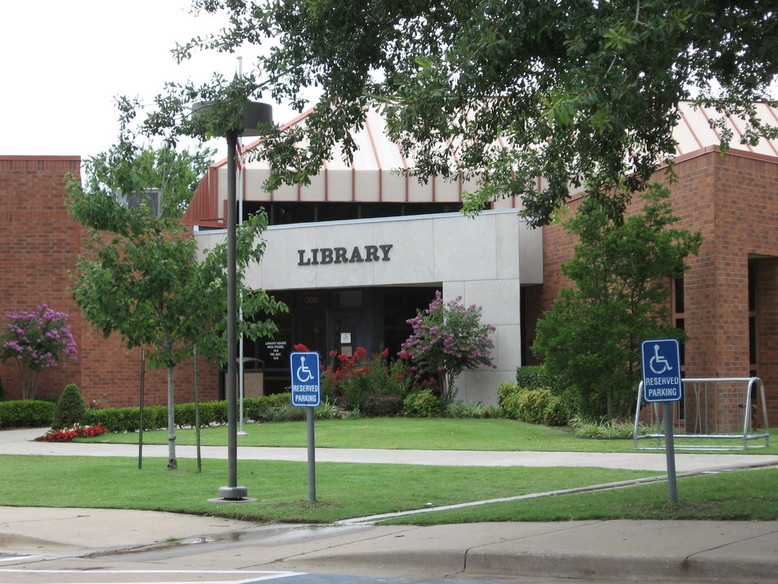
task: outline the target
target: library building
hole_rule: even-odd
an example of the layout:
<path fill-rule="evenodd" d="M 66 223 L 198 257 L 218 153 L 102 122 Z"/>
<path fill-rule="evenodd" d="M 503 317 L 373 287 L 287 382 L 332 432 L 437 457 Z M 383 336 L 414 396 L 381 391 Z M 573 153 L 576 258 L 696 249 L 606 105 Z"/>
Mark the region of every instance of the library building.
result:
<path fill-rule="evenodd" d="M 400 172 L 408 163 L 398 145 L 386 138 L 382 117 L 371 113 L 355 139 L 360 148 L 349 165 L 336 155 L 308 185 L 285 186 L 270 194 L 262 187 L 271 170 L 265 161 L 248 161 L 238 179 L 238 216 L 243 219 L 263 207 L 269 219 L 264 257 L 245 274 L 250 287 L 264 289 L 289 306 L 289 313 L 277 318 L 280 331 L 277 337 L 243 345 L 246 396 L 283 392 L 289 387 L 289 353 L 298 342 L 326 356 L 332 351 L 348 355 L 361 346 L 370 354 L 387 348 L 394 355 L 411 332 L 406 321 L 428 306 L 439 290 L 446 301 L 460 297 L 463 304 L 482 307 L 482 322 L 495 326 L 493 367 L 465 372 L 457 379 L 457 399 L 495 404 L 500 382 L 515 380 L 517 366 L 537 363 L 530 351 L 536 323 L 567 282 L 559 266 L 570 258 L 576 242 L 558 225 L 533 229 L 519 216 L 520 200 L 502 199 L 472 220 L 459 213 L 461 194 L 474 186 L 433 177 L 424 185 Z M 719 152 L 719 136 L 710 124 L 712 113 L 681 102 L 675 136 L 678 143 L 674 168 L 679 180 L 671 186 L 671 202 L 682 228 L 703 232 L 700 253 L 687 259 L 690 267 L 683 280 L 675 282 L 671 308 L 674 324 L 688 334 L 681 353 L 686 378 L 762 378 L 765 398 L 754 403 L 772 424 L 778 424 L 778 141 L 762 140 L 756 147 L 738 144 L 744 128 L 736 118 L 728 121 L 735 137 L 727 153 Z M 56 396 L 65 382 L 78 384 L 85 398 L 116 406 L 136 405 L 139 352 L 123 349 L 119 338 L 104 339 L 83 320 L 68 291 L 68 276 L 81 250 L 81 228 L 65 213 L 65 173 L 79 174 L 79 157 L 0 156 L 0 209 L 5 219 L 0 232 L 4 250 L 3 311 L 44 303 L 71 315 L 80 361 L 64 369 L 44 373 L 40 392 Z M 191 227 L 202 250 L 226 240 L 227 160 L 212 165 L 198 187 L 184 220 Z M 714 414 L 720 427 L 742 424 L 746 386 L 735 385 L 714 389 L 702 415 L 696 406 L 684 412 L 687 429 Z M 200 373 L 203 399 L 224 397 L 224 373 L 204 365 Z M 164 404 L 166 380 L 159 370 L 146 377 L 147 402 Z M 8 363 L 0 365 L 6 399 L 13 399 L 15 369 Z M 183 363 L 177 381 L 183 392 L 176 400 L 187 401 L 189 370 Z M 758 104 L 760 115 L 771 124 L 778 124 L 778 109 Z M 581 194 L 572 194 L 570 206 L 576 208 Z M 287 125 L 305 124 L 304 113 Z"/>

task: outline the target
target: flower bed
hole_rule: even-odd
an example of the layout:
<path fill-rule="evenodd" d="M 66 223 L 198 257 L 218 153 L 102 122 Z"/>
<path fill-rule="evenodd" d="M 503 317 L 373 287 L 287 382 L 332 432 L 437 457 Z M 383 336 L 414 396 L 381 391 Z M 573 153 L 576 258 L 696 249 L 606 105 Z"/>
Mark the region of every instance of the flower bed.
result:
<path fill-rule="evenodd" d="M 68 442 L 75 438 L 82 437 L 92 437 L 108 433 L 108 429 L 99 425 L 89 426 L 76 426 L 69 428 L 57 430 L 50 430 L 45 434 L 39 437 L 35 438 L 35 441 L 56 442 Z"/>

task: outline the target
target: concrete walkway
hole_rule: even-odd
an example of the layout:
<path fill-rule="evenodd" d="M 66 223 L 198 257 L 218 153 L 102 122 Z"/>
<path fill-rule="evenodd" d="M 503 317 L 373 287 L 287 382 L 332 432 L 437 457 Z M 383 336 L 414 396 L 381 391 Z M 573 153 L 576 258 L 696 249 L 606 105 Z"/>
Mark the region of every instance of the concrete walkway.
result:
<path fill-rule="evenodd" d="M 70 557 L 86 562 L 97 551 L 103 560 L 123 550 L 134 550 L 133 562 L 152 557 L 156 565 L 281 570 L 347 574 L 502 580 L 521 577 L 593 579 L 599 581 L 775 583 L 778 572 L 778 521 L 749 522 L 657 521 L 585 521 L 542 523 L 490 523 L 431 527 L 381 526 L 359 523 L 324 526 L 262 526 L 234 520 L 144 511 L 0 507 L 0 549 L 9 555 L 0 565 L 0 583 L 6 568 L 26 566 L 26 554 L 47 558 Z M 397 451 L 317 449 L 317 461 L 504 466 L 602 466 L 609 467 L 665 471 L 665 454 L 647 453 L 603 454 L 574 453 Z M 31 442 L 42 430 L 0 431 L 0 454 L 115 456 L 137 456 L 137 446 Z M 677 472 L 710 472 L 778 464 L 778 456 L 764 455 L 677 454 Z M 240 448 L 240 459 L 306 460 L 305 449 Z M 167 456 L 166 447 L 144 446 L 144 457 Z M 226 458 L 226 448 L 203 448 L 204 458 Z M 226 554 L 219 541 L 241 546 L 241 554 Z M 179 458 L 191 456 L 188 447 L 176 447 Z M 250 565 L 238 558 L 251 557 Z"/>
<path fill-rule="evenodd" d="M 652 452 L 604 453 L 570 452 L 492 451 L 392 450 L 316 448 L 316 462 L 325 462 L 396 464 L 410 464 L 430 466 L 460 466 L 593 467 L 664 472 L 667 468 L 665 453 Z M 138 457 L 138 446 L 130 444 L 99 444 L 34 442 L 35 438 L 45 433 L 47 429 L 24 429 L 18 430 L 0 431 L 0 454 L 43 455 L 49 456 Z M 778 465 L 778 455 L 767 455 L 676 453 L 676 472 L 700 472 L 725 468 L 745 468 L 757 465 Z M 238 445 L 238 460 L 276 460 L 306 462 L 307 448 L 265 447 L 243 447 Z M 168 445 L 143 445 L 143 458 L 168 458 Z M 227 459 L 227 447 L 201 447 L 201 457 L 208 459 Z M 176 445 L 176 454 L 179 459 L 196 458 L 195 446 Z"/>

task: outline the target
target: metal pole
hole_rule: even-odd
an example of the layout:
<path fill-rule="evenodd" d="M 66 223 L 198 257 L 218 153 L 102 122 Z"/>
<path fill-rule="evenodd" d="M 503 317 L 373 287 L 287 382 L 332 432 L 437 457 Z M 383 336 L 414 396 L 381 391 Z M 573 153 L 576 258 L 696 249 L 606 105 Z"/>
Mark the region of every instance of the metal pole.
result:
<path fill-rule="evenodd" d="M 141 348 L 140 378 L 140 392 L 139 415 L 139 431 L 138 444 L 139 448 L 138 459 L 138 469 L 142 469 L 143 449 L 143 436 L 145 423 L 144 416 L 145 390 L 145 348 Z"/>
<path fill-rule="evenodd" d="M 226 135 L 228 148 L 228 190 L 227 213 L 227 243 L 228 247 L 227 268 L 227 342 L 228 346 L 226 387 L 227 395 L 228 419 L 228 486 L 219 488 L 219 498 L 231 500 L 239 500 L 247 497 L 247 489 L 237 485 L 237 436 L 236 411 L 237 401 L 236 397 L 237 333 L 237 285 L 236 262 L 236 177 L 237 131 L 228 131 Z"/>
<path fill-rule="evenodd" d="M 239 411 L 239 424 L 238 435 L 241 436 L 247 435 L 244 429 L 244 410 L 245 388 L 244 338 L 241 333 L 239 340 L 239 384 L 238 389 Z M 241 161 L 239 176 L 240 184 L 240 196 L 237 201 L 238 207 L 238 211 L 237 224 L 242 226 L 243 220 L 245 193 L 245 179 L 243 165 Z M 238 55 L 238 75 L 242 77 L 242 57 Z M 241 323 L 243 319 L 242 299 L 238 308 Z M 242 149 L 242 144 L 238 136 L 236 144 L 240 144 Z"/>
<path fill-rule="evenodd" d="M 314 417 L 314 407 L 306 407 L 307 413 L 307 437 L 308 473 L 308 502 L 316 502 L 315 457 Z"/>
<path fill-rule="evenodd" d="M 666 401 L 663 406 L 664 427 L 665 435 L 665 444 L 667 468 L 668 480 L 668 491 L 670 503 L 678 504 L 678 498 L 676 480 L 676 473 L 674 451 L 674 435 L 673 412 L 672 402 Z"/>

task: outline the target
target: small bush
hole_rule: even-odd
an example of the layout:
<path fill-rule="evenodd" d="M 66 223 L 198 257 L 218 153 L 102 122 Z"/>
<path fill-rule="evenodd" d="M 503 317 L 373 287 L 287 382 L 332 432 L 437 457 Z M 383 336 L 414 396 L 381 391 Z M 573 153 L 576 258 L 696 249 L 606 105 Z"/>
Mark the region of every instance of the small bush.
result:
<path fill-rule="evenodd" d="M 364 415 L 370 417 L 380 417 L 395 416 L 402 413 L 404 404 L 402 398 L 398 395 L 381 395 L 375 396 L 369 395 L 363 399 L 361 411 Z"/>
<path fill-rule="evenodd" d="M 290 403 L 287 403 L 281 406 L 268 409 L 269 418 L 266 421 L 275 422 L 300 421 L 306 420 L 307 415 L 305 407 L 300 407 L 294 406 Z"/>
<path fill-rule="evenodd" d="M 498 398 L 498 407 L 505 409 L 504 402 L 508 399 L 513 395 L 521 391 L 517 383 L 508 382 L 504 382 L 499 385 L 497 390 Z"/>
<path fill-rule="evenodd" d="M 570 425 L 573 429 L 576 437 L 590 439 L 629 439 L 633 438 L 634 432 L 634 425 L 628 422 L 618 422 L 599 420 L 591 420 L 576 416 L 570 421 Z M 639 434 L 649 433 L 651 428 L 641 424 L 638 429 Z"/>
<path fill-rule="evenodd" d="M 213 401 L 199 404 L 199 422 L 201 427 L 212 425 L 222 425 L 227 423 L 227 401 Z M 175 405 L 175 418 L 176 426 L 180 428 L 192 428 L 197 426 L 196 408 L 194 402 Z M 245 401 L 244 403 L 244 415 L 245 413 Z"/>
<path fill-rule="evenodd" d="M 501 417 L 500 409 L 493 406 L 485 406 L 479 402 L 472 402 L 458 401 L 449 403 L 444 410 L 443 415 L 450 418 L 494 418 Z"/>
<path fill-rule="evenodd" d="M 55 403 L 41 400 L 15 400 L 13 401 L 0 402 L 0 429 L 25 428 L 37 428 L 50 426 L 54 413 Z"/>
<path fill-rule="evenodd" d="M 55 406 L 51 424 L 52 429 L 57 430 L 77 426 L 81 423 L 86 410 L 86 406 L 83 398 L 77 385 L 73 384 L 69 384 L 63 390 Z"/>
<path fill-rule="evenodd" d="M 412 371 L 405 360 L 399 359 L 390 361 L 388 349 L 369 357 L 367 351 L 362 347 L 357 347 L 352 355 L 330 353 L 330 363 L 322 370 L 322 396 L 324 400 L 342 405 L 347 410 L 360 410 L 363 415 L 393 415 L 384 413 L 374 414 L 370 412 L 391 412 L 394 408 L 398 414 L 402 410 L 391 405 L 397 402 L 396 395 L 401 402 L 416 386 Z"/>
<path fill-rule="evenodd" d="M 560 426 L 568 424 L 569 410 L 561 397 L 553 395 L 548 388 L 530 389 L 520 387 L 516 384 L 505 383 L 498 386 L 498 397 L 500 405 L 507 417 L 529 423 L 551 426 Z"/>
<path fill-rule="evenodd" d="M 261 422 L 270 421 L 276 416 L 275 411 L 291 404 L 291 394 L 287 392 L 285 393 L 273 394 L 257 398 L 248 398 L 244 400 L 244 414 L 246 418 L 255 422 Z"/>
<path fill-rule="evenodd" d="M 315 414 L 315 419 L 320 420 L 324 420 L 333 419 L 337 418 L 340 412 L 336 405 L 332 403 L 323 401 L 320 406 L 316 407 L 314 412 Z"/>
<path fill-rule="evenodd" d="M 440 414 L 442 405 L 439 397 L 429 389 L 419 390 L 408 395 L 403 402 L 403 413 L 408 416 L 419 417 L 432 417 Z"/>

